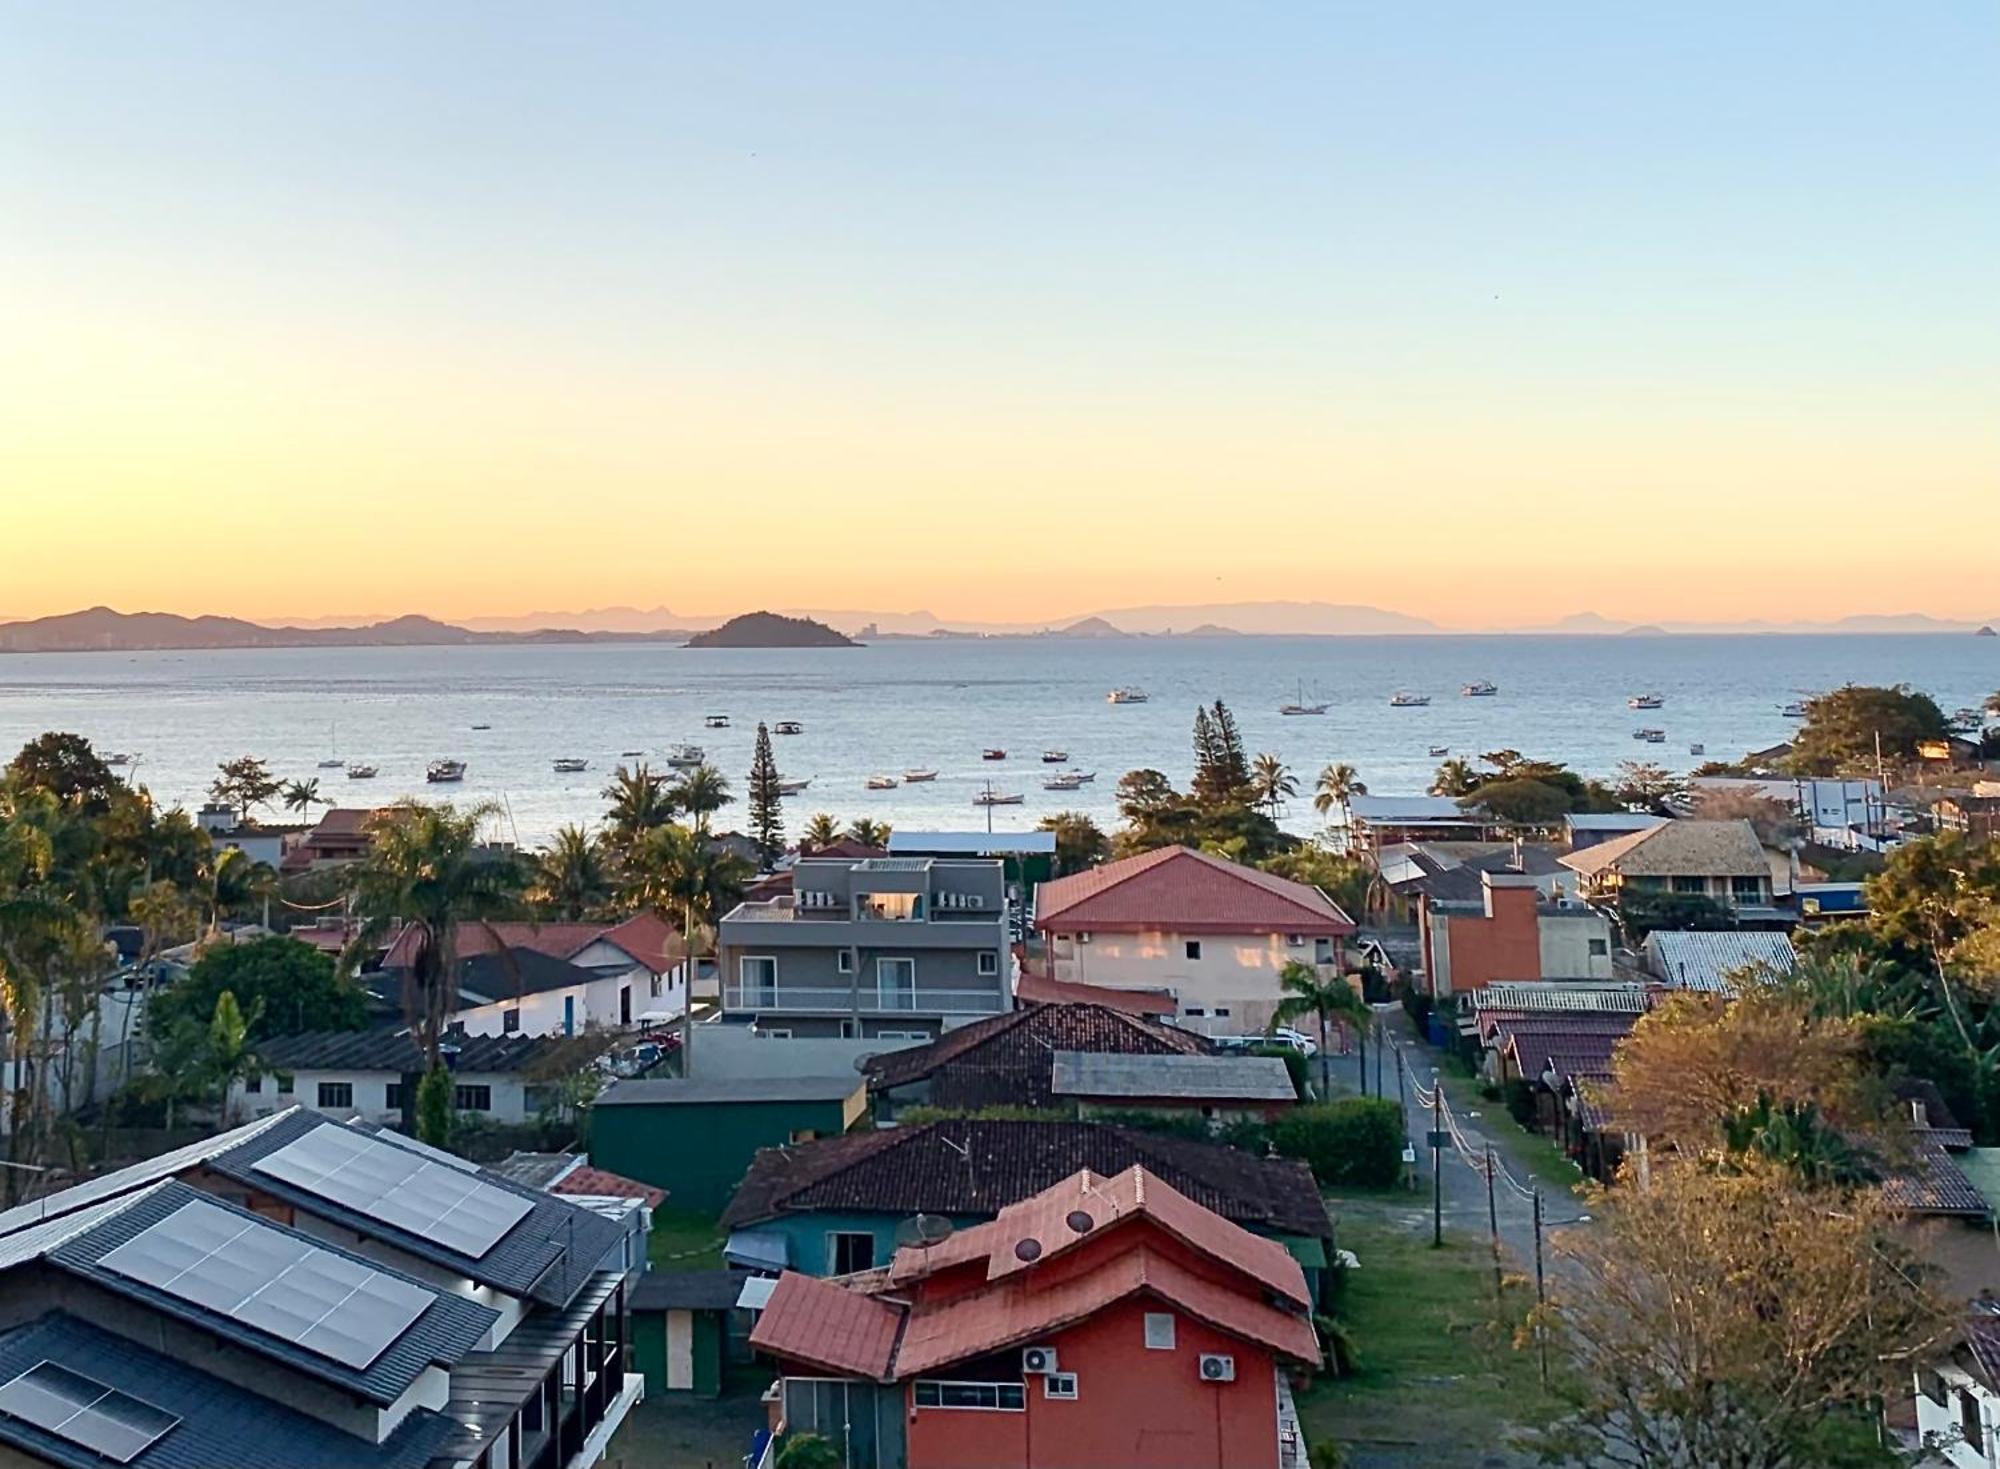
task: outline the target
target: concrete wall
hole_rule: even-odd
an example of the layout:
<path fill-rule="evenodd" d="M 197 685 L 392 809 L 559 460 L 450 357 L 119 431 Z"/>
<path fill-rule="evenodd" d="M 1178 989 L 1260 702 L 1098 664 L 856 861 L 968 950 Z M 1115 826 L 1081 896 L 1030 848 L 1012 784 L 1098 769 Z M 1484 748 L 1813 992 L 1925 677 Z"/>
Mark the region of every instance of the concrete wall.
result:
<path fill-rule="evenodd" d="M 1055 979 L 1123 989 L 1166 990 L 1175 995 L 1184 1016 L 1197 1009 L 1205 1013 L 1195 1019 L 1217 1023 L 1193 1026 L 1213 1034 L 1251 1034 L 1266 1029 L 1279 998 L 1278 974 L 1288 962 L 1314 963 L 1321 951 L 1313 938 L 1291 946 L 1285 934 L 1184 934 L 1168 931 L 1136 933 L 1095 932 L 1087 944 L 1075 936 L 1051 935 L 1048 950 Z M 1320 966 L 1323 974 L 1338 967 L 1339 943 L 1331 941 L 1329 963 Z M 1187 944 L 1199 943 L 1199 957 L 1189 958 Z M 1218 1006 L 1230 1012 L 1225 1018 L 1213 1015 Z"/>
<path fill-rule="evenodd" d="M 1541 974 L 1550 978 L 1610 980 L 1615 977 L 1610 950 L 1610 925 L 1606 917 L 1591 909 L 1559 914 L 1541 913 L 1538 926 Z M 1593 943 L 1602 947 L 1600 952 L 1592 952 Z"/>
<path fill-rule="evenodd" d="M 230 1116 L 239 1120 L 267 1115 L 296 1103 L 336 1118 L 361 1117 L 373 1122 L 394 1124 L 402 1119 L 401 1108 L 389 1106 L 387 1090 L 404 1079 L 398 1074 L 376 1071 L 328 1070 L 299 1070 L 292 1073 L 293 1086 L 290 1092 L 280 1092 L 278 1077 L 267 1075 L 261 1079 L 259 1092 L 250 1092 L 240 1080 L 231 1087 Z M 535 1114 L 527 1103 L 526 1085 L 518 1074 L 467 1073 L 454 1076 L 456 1085 L 486 1085 L 491 1091 L 492 1110 L 475 1114 L 502 1123 L 523 1123 Z M 319 1106 L 320 1083 L 347 1083 L 352 1089 L 352 1106 Z"/>

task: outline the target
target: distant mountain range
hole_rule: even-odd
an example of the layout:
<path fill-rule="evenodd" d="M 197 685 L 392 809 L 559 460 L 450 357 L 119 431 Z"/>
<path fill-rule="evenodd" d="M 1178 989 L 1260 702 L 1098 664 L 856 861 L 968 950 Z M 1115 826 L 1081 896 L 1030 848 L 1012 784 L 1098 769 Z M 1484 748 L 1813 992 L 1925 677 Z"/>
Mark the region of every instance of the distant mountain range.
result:
<path fill-rule="evenodd" d="M 1631 622 L 1584 611 L 1543 626 L 1453 630 L 1421 617 L 1368 606 L 1314 602 L 1243 602 L 1223 604 L 1166 604 L 1121 608 L 1038 624 L 941 622 L 928 612 L 888 613 L 845 610 L 780 609 L 762 634 L 775 638 L 782 619 L 810 621 L 840 637 L 1034 637 L 1078 641 L 1132 636 L 1359 635 L 1422 635 L 1459 631 L 1580 636 L 1699 634 L 1972 634 L 1981 631 L 1982 621 L 1935 618 L 1926 614 L 1854 615 L 1828 622 Z M 529 643 L 660 642 L 742 647 L 749 630 L 739 629 L 726 638 L 704 640 L 704 634 L 742 619 L 695 617 L 662 609 L 609 608 L 579 614 L 541 613 L 530 619 L 486 618 L 455 624 L 417 615 L 330 625 L 318 622 L 273 625 L 230 617 L 121 612 L 101 606 L 74 613 L 0 623 L 0 653 L 311 647 L 496 645 Z M 776 645 L 795 646 L 803 639 L 788 631 Z"/>

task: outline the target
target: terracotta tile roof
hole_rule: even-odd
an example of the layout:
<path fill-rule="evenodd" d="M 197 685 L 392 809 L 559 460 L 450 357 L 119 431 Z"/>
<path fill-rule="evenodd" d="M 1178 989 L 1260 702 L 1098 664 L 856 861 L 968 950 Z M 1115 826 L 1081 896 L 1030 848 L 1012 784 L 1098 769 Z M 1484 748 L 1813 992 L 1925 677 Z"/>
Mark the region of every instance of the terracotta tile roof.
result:
<path fill-rule="evenodd" d="M 1749 821 L 1678 819 L 1563 856 L 1562 864 L 1588 877 L 1613 869 L 1622 876 L 1769 876 L 1770 866 L 1762 845 Z"/>
<path fill-rule="evenodd" d="M 1992 1212 L 1990 1206 L 1939 1140 L 1928 1129 L 1914 1130 L 1915 1159 L 1903 1170 L 1883 1180 L 1882 1195 L 1891 1206 L 1914 1214 L 1985 1218 Z"/>
<path fill-rule="evenodd" d="M 1142 990 L 1125 990 L 1070 981 L 1063 981 L 1032 973 L 1024 969 L 1016 981 L 1015 996 L 1018 1002 L 1064 1004 L 1093 1004 L 1140 1016 L 1169 1017 L 1178 1014 L 1178 1002 L 1164 991 Z"/>
<path fill-rule="evenodd" d="M 878 1055 L 867 1064 L 870 1090 L 878 1091 L 930 1080 L 930 1105 L 967 1109 L 998 1105 L 1043 1106 L 1050 1102 L 1051 1055 L 1064 1051 L 1142 1055 L 1204 1055 L 1213 1050 L 1208 1041 L 1190 1032 L 1152 1022 L 1097 1004 L 1041 1004 L 986 1018 L 950 1030 L 928 1044 Z"/>
<path fill-rule="evenodd" d="M 749 1339 L 753 1347 L 790 1361 L 834 1372 L 881 1380 L 888 1378 L 904 1311 L 898 1307 L 823 1280 L 788 1271 L 781 1276 Z"/>
<path fill-rule="evenodd" d="M 665 973 L 681 963 L 685 955 L 678 931 L 656 913 L 641 912 L 602 932 L 601 937 L 623 949 L 656 973 Z"/>
<path fill-rule="evenodd" d="M 547 1190 L 554 1194 L 642 1199 L 649 1210 L 659 1208 L 668 1196 L 667 1191 L 606 1170 L 584 1165 L 571 1170 L 553 1183 Z"/>
<path fill-rule="evenodd" d="M 1187 848 L 1163 848 L 1039 885 L 1036 900 L 1037 928 L 1047 932 L 1168 930 L 1178 932 L 1245 933 L 1291 933 L 1335 937 L 1353 933 L 1354 923 L 1339 907 L 1315 888 Z"/>
<path fill-rule="evenodd" d="M 1295 1160 L 1262 1158 L 1225 1146 L 1095 1122 L 948 1119 L 920 1126 L 854 1134 L 759 1152 L 721 1219 L 735 1228 L 787 1213 L 818 1210 L 910 1215 L 918 1212 L 987 1218 L 1086 1169 L 1100 1176 L 1118 1174 L 1138 1163 L 1198 1204 L 1239 1225 L 1262 1231 L 1325 1238 L 1333 1228 L 1309 1169 Z"/>
<path fill-rule="evenodd" d="M 555 959 L 569 960 L 601 938 L 614 944 L 656 972 L 664 972 L 679 962 L 677 933 L 655 915 L 646 912 L 615 925 L 561 922 L 540 923 L 507 921 L 490 924 L 466 923 L 459 926 L 456 938 L 459 959 L 464 960 L 494 953 L 496 934 L 501 948 L 530 950 Z M 390 946 L 382 961 L 385 969 L 407 968 L 414 951 L 415 931 L 405 927 Z"/>

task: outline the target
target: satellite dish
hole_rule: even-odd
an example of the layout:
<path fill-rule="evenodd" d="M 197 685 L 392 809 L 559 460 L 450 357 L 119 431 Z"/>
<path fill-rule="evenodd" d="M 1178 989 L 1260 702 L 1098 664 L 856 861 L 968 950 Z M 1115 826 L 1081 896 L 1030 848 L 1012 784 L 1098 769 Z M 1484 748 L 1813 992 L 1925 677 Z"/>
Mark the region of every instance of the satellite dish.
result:
<path fill-rule="evenodd" d="M 1067 1214 L 1065 1222 L 1072 1231 L 1079 1235 L 1087 1234 L 1095 1227 L 1095 1220 L 1086 1210 L 1078 1209 Z"/>
<path fill-rule="evenodd" d="M 949 1217 L 920 1213 L 898 1223 L 895 1232 L 895 1241 L 899 1247 L 928 1249 L 944 1241 L 953 1233 L 954 1226 Z"/>
<path fill-rule="evenodd" d="M 1024 1263 L 1033 1263 L 1042 1255 L 1042 1246 L 1038 1240 L 1031 1238 L 1024 1238 L 1015 1244 L 1014 1253 L 1017 1259 Z"/>

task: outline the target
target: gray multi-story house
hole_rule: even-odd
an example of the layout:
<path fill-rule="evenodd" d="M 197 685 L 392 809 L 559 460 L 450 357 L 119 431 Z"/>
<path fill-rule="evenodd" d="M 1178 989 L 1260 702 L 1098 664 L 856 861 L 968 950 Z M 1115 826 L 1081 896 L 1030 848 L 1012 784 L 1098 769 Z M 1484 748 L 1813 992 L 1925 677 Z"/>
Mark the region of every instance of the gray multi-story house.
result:
<path fill-rule="evenodd" d="M 1003 865 L 998 860 L 891 856 L 858 859 L 802 858 L 792 868 L 793 892 L 789 897 L 740 904 L 720 921 L 718 941 L 724 1015 L 778 1035 L 927 1038 L 957 1023 L 1011 1008 L 1013 989 Z"/>

